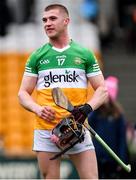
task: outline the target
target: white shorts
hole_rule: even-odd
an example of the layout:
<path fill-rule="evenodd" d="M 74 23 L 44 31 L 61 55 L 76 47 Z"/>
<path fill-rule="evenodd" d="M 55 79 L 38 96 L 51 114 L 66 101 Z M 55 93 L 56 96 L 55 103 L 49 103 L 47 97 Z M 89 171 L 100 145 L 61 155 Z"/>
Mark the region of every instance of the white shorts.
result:
<path fill-rule="evenodd" d="M 33 150 L 36 151 L 50 152 L 54 152 L 57 153 L 61 151 L 50 139 L 51 135 L 51 131 L 43 130 L 35 130 L 34 133 L 34 141 Z M 94 150 L 94 148 L 91 137 L 90 132 L 87 130 L 86 129 L 85 137 L 84 141 L 81 143 L 76 144 L 75 146 L 66 152 L 66 154 L 74 154 L 82 152 L 90 149 L 93 150 Z"/>

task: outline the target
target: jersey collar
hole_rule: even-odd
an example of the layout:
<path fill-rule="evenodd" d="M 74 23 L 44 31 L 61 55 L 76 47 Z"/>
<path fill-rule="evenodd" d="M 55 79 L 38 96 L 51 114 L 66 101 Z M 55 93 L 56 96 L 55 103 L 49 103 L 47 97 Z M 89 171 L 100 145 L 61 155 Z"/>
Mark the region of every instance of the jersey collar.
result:
<path fill-rule="evenodd" d="M 69 44 L 63 48 L 57 48 L 53 46 L 50 44 L 52 47 L 52 49 L 56 50 L 54 51 L 62 52 L 70 48 L 70 46 L 72 42 L 72 39 Z"/>
<path fill-rule="evenodd" d="M 57 48 L 53 46 L 52 45 L 52 49 L 56 50 L 54 51 L 62 52 L 68 49 L 69 47 L 70 49 L 70 45 L 69 45 L 65 46 L 66 47 L 59 49 L 61 48 Z"/>

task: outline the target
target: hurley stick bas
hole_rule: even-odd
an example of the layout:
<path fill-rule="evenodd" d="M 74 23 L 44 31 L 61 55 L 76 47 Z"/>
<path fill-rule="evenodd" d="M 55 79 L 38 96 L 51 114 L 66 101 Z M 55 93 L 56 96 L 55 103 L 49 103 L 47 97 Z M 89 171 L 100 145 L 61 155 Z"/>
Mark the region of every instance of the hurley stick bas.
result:
<path fill-rule="evenodd" d="M 122 168 L 128 172 L 132 171 L 131 170 L 131 166 L 129 163 L 128 165 L 123 162 L 114 152 L 104 141 L 90 126 L 88 123 L 84 123 L 83 125 L 89 130 L 92 135 L 105 149 L 118 163 Z M 74 109 L 74 107 L 68 99 L 61 89 L 57 87 L 58 88 L 53 88 L 52 93 L 52 94 L 55 104 L 65 109 L 70 112 Z"/>

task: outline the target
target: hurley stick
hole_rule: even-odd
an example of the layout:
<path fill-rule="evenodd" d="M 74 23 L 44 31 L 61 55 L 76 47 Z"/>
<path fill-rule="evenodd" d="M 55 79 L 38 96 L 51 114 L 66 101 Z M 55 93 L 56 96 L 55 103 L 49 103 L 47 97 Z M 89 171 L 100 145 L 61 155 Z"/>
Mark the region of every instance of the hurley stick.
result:
<path fill-rule="evenodd" d="M 105 149 L 118 163 L 122 168 L 128 172 L 132 171 L 131 170 L 131 166 L 130 164 L 126 165 L 113 151 L 103 140 L 90 126 L 88 123 L 84 123 L 83 125 L 87 128 L 92 135 Z M 55 104 L 65 109 L 70 112 L 74 109 L 74 107 L 68 99 L 60 88 L 53 88 L 52 94 Z"/>

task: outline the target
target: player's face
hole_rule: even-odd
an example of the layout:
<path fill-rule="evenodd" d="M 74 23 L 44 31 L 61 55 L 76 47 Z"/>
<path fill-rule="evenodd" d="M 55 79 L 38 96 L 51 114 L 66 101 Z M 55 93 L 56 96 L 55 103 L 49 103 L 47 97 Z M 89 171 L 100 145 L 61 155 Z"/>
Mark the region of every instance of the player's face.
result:
<path fill-rule="evenodd" d="M 45 11 L 43 17 L 44 28 L 46 33 L 49 38 L 58 38 L 65 30 L 69 21 L 69 20 L 64 13 L 61 12 L 57 9 L 52 9 L 54 10 Z"/>

